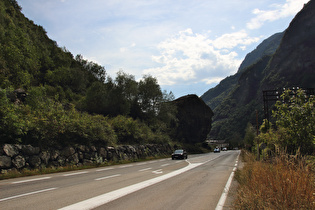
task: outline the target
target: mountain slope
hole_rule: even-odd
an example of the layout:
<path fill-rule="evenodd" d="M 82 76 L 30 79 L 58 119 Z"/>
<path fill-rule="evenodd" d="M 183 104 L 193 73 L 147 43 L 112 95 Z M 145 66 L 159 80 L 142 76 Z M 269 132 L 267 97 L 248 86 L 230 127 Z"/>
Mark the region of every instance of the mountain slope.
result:
<path fill-rule="evenodd" d="M 280 32 L 282 33 L 277 33 L 264 40 L 263 42 L 256 47 L 256 49 L 251 52 L 247 54 L 244 60 L 241 64 L 238 70 L 238 73 L 242 72 L 244 70 L 248 67 L 252 65 L 258 61 L 258 60 L 267 55 L 271 55 L 275 53 L 275 52 L 279 46 L 282 38 L 284 34 L 284 32 Z"/>
<path fill-rule="evenodd" d="M 213 109 L 210 105 L 217 99 L 214 98 L 205 102 L 212 108 L 215 115 L 213 121 L 213 127 L 210 134 L 210 138 L 225 139 L 238 141 L 242 140 L 247 122 L 256 125 L 256 109 L 258 112 L 258 122 L 261 123 L 263 118 L 263 108 L 262 91 L 271 89 L 297 86 L 307 88 L 315 88 L 315 27 L 315 1 L 311 0 L 296 16 L 292 21 L 290 25 L 284 34 L 280 45 L 274 54 L 263 57 L 260 61 L 233 76 L 240 74 L 236 84 L 229 88 L 225 88 L 223 92 L 227 96 Z M 201 97 L 205 99 L 206 93 Z"/>
<path fill-rule="evenodd" d="M 244 71 L 249 67 L 257 62 L 265 56 L 271 55 L 275 52 L 278 47 L 283 36 L 284 32 L 280 32 L 282 33 L 277 33 L 264 40 L 262 43 L 257 46 L 255 50 L 246 55 L 245 59 L 241 64 L 236 74 L 228 77 L 223 80 L 215 87 L 209 90 L 200 97 L 214 110 L 228 95 L 236 85 L 239 78 Z"/>

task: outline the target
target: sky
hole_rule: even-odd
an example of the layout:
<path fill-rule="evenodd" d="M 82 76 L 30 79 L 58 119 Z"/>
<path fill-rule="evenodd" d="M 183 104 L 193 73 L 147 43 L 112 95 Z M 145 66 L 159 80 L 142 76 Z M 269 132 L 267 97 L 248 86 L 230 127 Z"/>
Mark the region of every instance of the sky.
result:
<path fill-rule="evenodd" d="M 276 33 L 284 31 L 295 16 L 309 0 L 159 0 L 23 0 L 16 0 L 22 8 L 22 13 L 36 24 L 42 26 L 47 32 L 49 38 L 57 42 L 58 46 L 64 47 L 74 55 L 81 54 L 83 58 L 105 67 L 106 71 L 113 79 L 119 70 L 136 77 L 137 82 L 145 75 L 150 75 L 156 78 L 163 91 L 172 92 L 176 98 L 189 94 L 195 94 L 200 96 L 228 76 L 235 74 L 246 55 L 257 47 L 263 40 Z"/>

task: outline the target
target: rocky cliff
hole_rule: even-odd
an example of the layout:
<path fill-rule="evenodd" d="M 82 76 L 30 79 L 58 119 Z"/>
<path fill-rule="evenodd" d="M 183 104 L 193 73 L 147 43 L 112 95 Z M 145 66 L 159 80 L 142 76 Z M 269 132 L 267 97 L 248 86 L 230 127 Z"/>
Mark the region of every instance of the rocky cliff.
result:
<path fill-rule="evenodd" d="M 196 95 L 188 95 L 179 98 L 172 102 L 176 105 L 177 109 L 178 126 L 176 130 L 176 137 L 180 142 L 191 143 L 197 143 L 205 141 L 211 129 L 211 125 L 213 114 L 212 110 L 205 104 L 203 100 Z"/>
<path fill-rule="evenodd" d="M 228 77 L 223 80 L 215 87 L 210 89 L 201 96 L 201 97 L 206 103 L 208 105 L 214 110 L 217 106 L 223 102 L 223 101 L 235 87 L 238 83 L 239 78 L 243 73 L 249 69 L 263 58 L 267 56 L 272 56 L 276 50 L 279 46 L 282 38 L 285 32 L 280 32 L 282 33 L 277 33 L 273 35 L 266 39 L 260 44 L 254 50 L 247 54 L 245 58 L 241 64 L 236 74 Z"/>
<path fill-rule="evenodd" d="M 262 82 L 262 89 L 269 89 L 288 86 L 297 86 L 305 88 L 315 88 L 315 22 L 315 0 L 310 0 L 291 22 L 284 35 L 280 45 L 275 54 L 270 61 L 270 64 L 263 73 L 267 75 Z"/>
<path fill-rule="evenodd" d="M 278 48 L 273 55 L 267 55 L 263 57 L 257 62 L 233 76 L 228 78 L 229 82 L 225 81 L 229 86 L 224 88 L 222 92 L 216 88 L 225 83 L 222 82 L 211 91 L 206 92 L 202 97 L 208 105 L 215 104 L 213 126 L 210 135 L 212 138 L 221 139 L 227 139 L 233 141 L 242 141 L 247 123 L 251 123 L 252 125 L 256 125 L 256 109 L 258 112 L 258 122 L 261 123 L 264 117 L 263 110 L 262 90 L 267 90 L 286 87 L 290 87 L 315 88 L 315 0 L 310 0 L 296 16 L 292 21 L 284 33 Z M 214 98 L 209 99 L 210 92 Z"/>

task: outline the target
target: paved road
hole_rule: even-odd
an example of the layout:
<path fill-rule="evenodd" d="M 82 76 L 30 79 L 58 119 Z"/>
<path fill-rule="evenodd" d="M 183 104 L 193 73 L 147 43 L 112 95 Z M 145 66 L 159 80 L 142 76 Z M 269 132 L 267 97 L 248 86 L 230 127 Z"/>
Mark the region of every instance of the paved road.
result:
<path fill-rule="evenodd" d="M 190 155 L 187 160 L 177 160 L 165 159 L 135 163 L 71 172 L 20 178 L 0 181 L 0 209 L 87 209 L 146 209 L 215 209 L 230 175 L 236 163 L 239 151 L 229 151 L 218 153 L 211 153 L 200 155 Z"/>

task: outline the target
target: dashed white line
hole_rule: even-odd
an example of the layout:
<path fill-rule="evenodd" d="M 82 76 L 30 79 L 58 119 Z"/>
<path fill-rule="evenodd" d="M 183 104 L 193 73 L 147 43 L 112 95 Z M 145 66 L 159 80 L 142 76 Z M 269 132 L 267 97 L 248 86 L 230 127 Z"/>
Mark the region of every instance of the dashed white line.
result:
<path fill-rule="evenodd" d="M 117 175 L 113 175 L 99 178 L 95 179 L 95 181 L 99 181 L 102 180 L 116 177 L 121 176 L 121 174 L 115 174 Z"/>
<path fill-rule="evenodd" d="M 146 171 L 151 169 L 153 168 L 144 168 L 146 169 L 137 170 L 140 172 Z"/>
<path fill-rule="evenodd" d="M 151 172 L 155 174 L 159 174 L 163 173 L 162 169 L 157 169 L 159 170 L 157 170 Z"/>
<path fill-rule="evenodd" d="M 105 169 L 100 169 L 96 170 L 97 172 L 111 170 L 115 168 L 103 168 Z"/>
<path fill-rule="evenodd" d="M 30 182 L 44 180 L 52 178 L 50 177 L 41 177 L 43 178 L 38 178 L 25 180 L 13 182 L 10 184 L 16 184 Z"/>
<path fill-rule="evenodd" d="M 119 168 L 123 168 L 132 167 L 134 165 L 122 165 L 124 166 L 120 166 Z"/>
<path fill-rule="evenodd" d="M 48 188 L 50 189 L 46 189 L 32 192 L 18 195 L 14 196 L 1 199 L 0 198 L 0 202 L 8 200 L 17 198 L 26 196 L 40 193 L 49 191 L 57 189 L 58 188 Z"/>
<path fill-rule="evenodd" d="M 66 177 L 67 176 L 71 176 L 85 174 L 89 172 L 86 171 L 82 171 L 84 172 L 79 172 L 66 174 L 62 175 Z"/>
<path fill-rule="evenodd" d="M 88 209 L 92 209 L 105 204 L 109 202 L 117 199 L 126 195 L 157 183 L 185 172 L 203 164 L 207 162 L 209 161 L 207 161 L 203 163 L 194 164 L 190 164 L 187 166 L 183 168 L 155 178 L 145 181 L 132 185 L 116 190 L 85 200 L 65 207 L 60 209 L 67 210 L 72 210 L 82 209 L 80 210 Z"/>
<path fill-rule="evenodd" d="M 171 164 L 165 164 L 161 165 L 161 167 L 164 167 L 169 165 Z"/>

